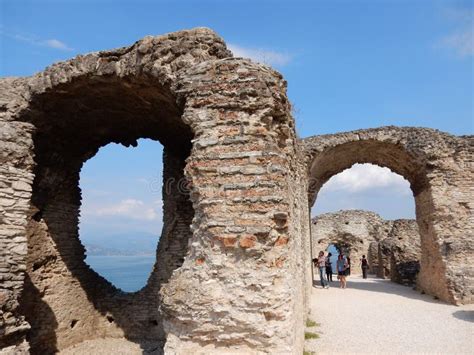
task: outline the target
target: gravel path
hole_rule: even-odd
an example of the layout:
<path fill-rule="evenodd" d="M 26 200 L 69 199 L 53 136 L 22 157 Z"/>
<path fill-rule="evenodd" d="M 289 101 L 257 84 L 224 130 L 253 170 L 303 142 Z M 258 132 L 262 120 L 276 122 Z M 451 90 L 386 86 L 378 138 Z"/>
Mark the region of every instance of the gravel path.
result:
<path fill-rule="evenodd" d="M 306 341 L 305 349 L 316 354 L 355 354 L 359 353 L 370 354 L 474 354 L 474 305 L 457 307 L 435 300 L 430 296 L 422 295 L 411 288 L 399 285 L 386 280 L 371 278 L 365 280 L 357 276 L 350 276 L 347 289 L 340 289 L 337 281 L 332 283 L 331 289 L 322 289 L 317 281 L 312 291 L 310 318 L 320 324 L 316 327 L 307 328 L 308 332 L 319 333 L 319 338 Z"/>

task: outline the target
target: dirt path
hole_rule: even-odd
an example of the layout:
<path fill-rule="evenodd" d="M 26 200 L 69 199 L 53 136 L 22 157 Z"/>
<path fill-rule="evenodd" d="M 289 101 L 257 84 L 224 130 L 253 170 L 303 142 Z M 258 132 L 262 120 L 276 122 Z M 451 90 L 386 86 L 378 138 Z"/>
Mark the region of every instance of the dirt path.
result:
<path fill-rule="evenodd" d="M 386 280 L 371 278 L 366 280 L 356 276 L 350 276 L 347 289 L 339 289 L 339 282 L 333 282 L 331 289 L 323 289 L 318 285 L 312 289 L 311 310 L 311 318 L 320 324 L 307 329 L 308 332 L 318 333 L 319 338 L 306 341 L 305 349 L 316 354 L 354 354 L 358 353 L 373 354 L 474 354 L 474 305 L 458 307 L 434 300 L 432 296 L 422 295 L 411 288 L 399 285 Z"/>

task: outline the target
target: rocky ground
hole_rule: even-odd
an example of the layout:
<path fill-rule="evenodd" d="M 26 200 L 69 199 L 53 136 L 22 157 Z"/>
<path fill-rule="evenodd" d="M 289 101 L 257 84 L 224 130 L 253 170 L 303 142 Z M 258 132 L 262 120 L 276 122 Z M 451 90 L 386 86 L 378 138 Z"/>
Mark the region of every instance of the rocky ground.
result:
<path fill-rule="evenodd" d="M 409 287 L 399 285 L 383 279 L 371 278 L 364 280 L 358 276 L 350 276 L 347 289 L 340 289 L 337 281 L 333 282 L 331 289 L 322 289 L 317 281 L 312 291 L 311 310 L 310 319 L 316 323 L 307 328 L 307 337 L 315 336 L 316 338 L 308 339 L 305 346 L 306 354 L 463 354 L 474 354 L 474 305 L 458 307 L 436 300 L 431 296 L 423 295 Z M 91 354 L 162 354 L 159 344 L 140 344 L 124 339 L 98 339 L 84 342 L 62 351 L 60 355 Z"/>
<path fill-rule="evenodd" d="M 388 280 L 370 278 L 366 280 L 350 276 L 347 289 L 340 289 L 338 282 L 333 282 L 331 289 L 322 289 L 317 282 L 312 294 L 310 318 L 318 323 L 314 326 L 306 328 L 308 332 L 317 334 L 317 338 L 307 339 L 305 348 L 307 353 L 322 354 L 447 354 L 474 354 L 474 305 L 457 307 L 437 300 L 427 295 L 422 295 L 411 288 L 393 283 Z"/>
<path fill-rule="evenodd" d="M 158 344 L 148 343 L 139 344 L 125 339 L 106 338 L 104 339 L 97 339 L 85 341 L 81 343 L 66 349 L 60 352 L 61 355 L 82 355 L 86 354 L 103 355 L 108 355 L 112 354 L 117 355 L 133 355 L 146 354 L 161 355 L 163 354 L 162 345 Z"/>

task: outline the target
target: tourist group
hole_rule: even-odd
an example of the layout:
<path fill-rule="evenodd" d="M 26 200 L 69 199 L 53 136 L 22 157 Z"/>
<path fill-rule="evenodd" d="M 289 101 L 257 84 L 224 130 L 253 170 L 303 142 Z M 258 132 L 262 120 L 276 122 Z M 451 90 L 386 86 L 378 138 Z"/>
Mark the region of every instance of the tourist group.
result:
<path fill-rule="evenodd" d="M 318 257 L 312 260 L 315 267 L 319 270 L 319 275 L 322 288 L 329 288 L 329 282 L 333 282 L 332 275 L 333 277 L 332 260 L 331 262 L 332 253 L 329 252 L 326 256 L 324 251 L 320 251 Z M 349 256 L 345 256 L 342 252 L 338 255 L 337 263 L 336 261 L 337 278 L 340 282 L 340 288 L 345 289 L 347 285 L 347 276 L 349 276 L 351 272 L 351 260 Z M 363 278 L 367 279 L 368 262 L 364 254 L 360 262 L 360 266 L 361 264 Z"/>

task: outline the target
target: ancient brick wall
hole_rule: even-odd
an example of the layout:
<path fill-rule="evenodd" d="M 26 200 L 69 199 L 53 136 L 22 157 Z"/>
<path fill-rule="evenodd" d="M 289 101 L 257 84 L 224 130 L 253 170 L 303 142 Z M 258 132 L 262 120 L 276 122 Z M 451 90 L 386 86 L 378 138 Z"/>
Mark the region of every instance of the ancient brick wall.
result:
<path fill-rule="evenodd" d="M 203 346 L 207 352 L 219 352 L 219 346 L 241 351 L 253 349 L 294 353 L 302 349 L 302 329 L 304 313 L 303 283 L 305 279 L 303 257 L 301 250 L 302 241 L 309 237 L 301 219 L 306 218 L 305 209 L 297 213 L 300 203 L 306 203 L 303 169 L 299 162 L 293 122 L 289 114 L 290 107 L 284 96 L 285 84 L 274 72 L 259 65 L 232 59 L 201 64 L 190 69 L 187 74 L 194 80 L 185 81 L 179 89 L 187 98 L 183 119 L 191 124 L 195 133 L 193 151 L 186 167 L 186 173 L 193 187 L 191 198 L 195 210 L 189 254 L 182 267 L 174 272 L 169 283 L 162 288 L 163 302 L 160 307 L 166 316 L 167 341 L 165 350 L 171 353 L 191 353 Z M 295 180 L 303 181 L 299 187 L 292 185 Z"/>

